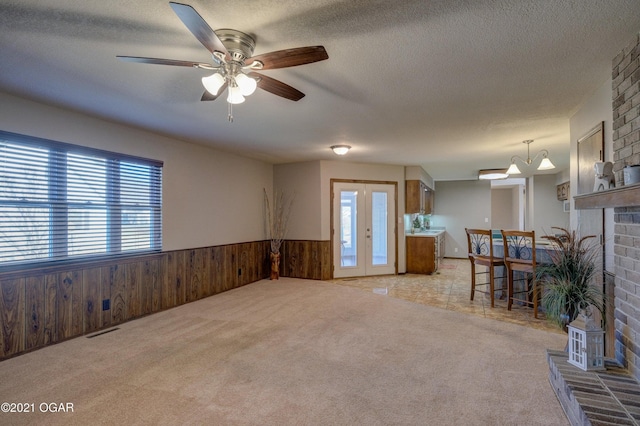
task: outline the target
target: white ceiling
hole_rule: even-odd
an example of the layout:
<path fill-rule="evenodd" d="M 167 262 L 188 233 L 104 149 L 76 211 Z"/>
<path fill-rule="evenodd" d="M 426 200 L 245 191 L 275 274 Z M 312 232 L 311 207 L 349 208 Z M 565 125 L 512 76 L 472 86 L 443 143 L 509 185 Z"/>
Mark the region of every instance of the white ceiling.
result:
<path fill-rule="evenodd" d="M 526 158 L 525 139 L 534 139 L 532 154 L 545 147 L 559 170 L 569 168 L 569 118 L 610 75 L 612 60 L 640 30 L 640 0 L 393 0 L 194 0 L 189 2 L 213 28 L 233 28 L 256 36 L 255 54 L 302 46 L 324 45 L 330 59 L 297 67 L 262 72 L 304 92 L 307 96 L 296 103 L 260 90 L 234 109 L 235 122 L 228 124 L 225 97 L 212 102 L 200 102 L 203 89 L 200 78 L 211 73 L 204 70 L 117 61 L 116 55 L 138 56 L 210 62 L 210 54 L 187 29 L 165 0 L 0 0 L 0 91 L 86 113 L 274 163 L 337 159 L 328 146 L 344 142 L 354 147 L 343 161 L 422 166 L 436 180 L 476 178 L 478 169 L 506 167 L 514 153 Z"/>

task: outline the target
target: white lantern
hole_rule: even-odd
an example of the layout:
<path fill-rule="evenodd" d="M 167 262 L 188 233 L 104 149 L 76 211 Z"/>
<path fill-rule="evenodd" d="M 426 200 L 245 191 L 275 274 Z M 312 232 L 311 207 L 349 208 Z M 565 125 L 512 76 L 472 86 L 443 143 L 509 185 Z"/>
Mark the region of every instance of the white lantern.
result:
<path fill-rule="evenodd" d="M 594 371 L 605 370 L 604 361 L 604 333 L 602 329 L 596 325 L 592 318 L 587 316 L 582 312 L 573 322 L 568 325 L 568 335 L 569 363 L 585 371 Z"/>

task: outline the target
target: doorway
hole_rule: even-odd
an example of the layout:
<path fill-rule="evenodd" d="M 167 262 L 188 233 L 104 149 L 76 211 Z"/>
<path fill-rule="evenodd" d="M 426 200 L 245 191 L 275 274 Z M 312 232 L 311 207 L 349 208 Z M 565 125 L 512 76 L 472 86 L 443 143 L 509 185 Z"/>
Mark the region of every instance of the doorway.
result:
<path fill-rule="evenodd" d="M 491 227 L 495 230 L 506 229 L 525 230 L 526 196 L 526 179 L 522 178 L 510 178 L 503 180 L 491 180 Z"/>
<path fill-rule="evenodd" d="M 397 184 L 360 181 L 354 182 L 332 181 L 332 238 L 334 278 L 391 274 L 396 274 L 397 241 L 396 236 L 396 192 Z"/>

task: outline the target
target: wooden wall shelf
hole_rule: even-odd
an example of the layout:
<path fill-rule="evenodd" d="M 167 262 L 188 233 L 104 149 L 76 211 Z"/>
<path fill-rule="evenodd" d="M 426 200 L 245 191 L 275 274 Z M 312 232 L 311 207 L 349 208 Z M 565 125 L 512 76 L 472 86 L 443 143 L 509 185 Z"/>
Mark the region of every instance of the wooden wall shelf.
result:
<path fill-rule="evenodd" d="M 574 203 L 575 209 L 592 209 L 616 207 L 627 207 L 640 206 L 640 184 L 632 184 L 608 190 L 574 196 Z"/>

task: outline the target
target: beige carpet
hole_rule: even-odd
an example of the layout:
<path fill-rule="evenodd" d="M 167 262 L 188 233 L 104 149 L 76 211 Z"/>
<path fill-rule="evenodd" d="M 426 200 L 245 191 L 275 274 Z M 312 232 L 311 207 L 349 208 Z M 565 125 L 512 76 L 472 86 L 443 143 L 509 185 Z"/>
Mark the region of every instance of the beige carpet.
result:
<path fill-rule="evenodd" d="M 283 278 L 278 281 L 266 280 L 119 326 L 119 330 L 91 338 L 82 337 L 0 363 L 0 402 L 33 403 L 36 413 L 0 413 L 0 424 L 128 424 L 315 425 L 566 425 L 567 421 L 549 383 L 545 349 L 563 349 L 566 336 L 427 306 L 323 282 Z M 41 403 L 73 403 L 74 413 L 40 413 Z"/>

